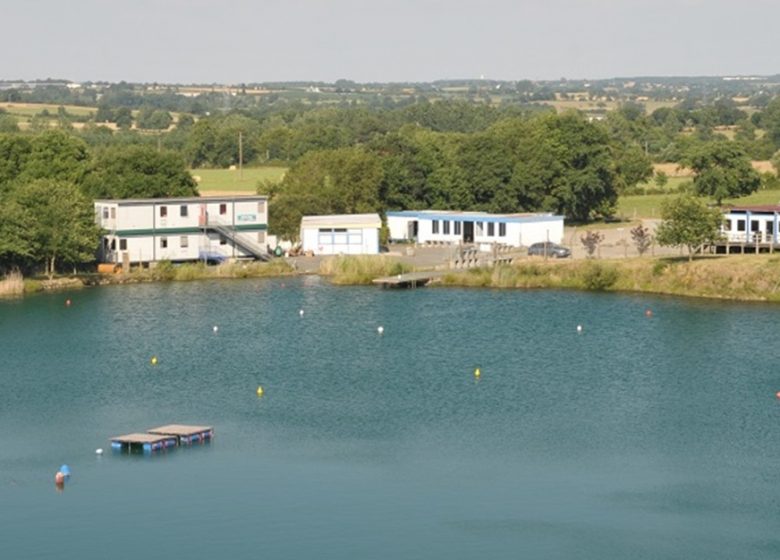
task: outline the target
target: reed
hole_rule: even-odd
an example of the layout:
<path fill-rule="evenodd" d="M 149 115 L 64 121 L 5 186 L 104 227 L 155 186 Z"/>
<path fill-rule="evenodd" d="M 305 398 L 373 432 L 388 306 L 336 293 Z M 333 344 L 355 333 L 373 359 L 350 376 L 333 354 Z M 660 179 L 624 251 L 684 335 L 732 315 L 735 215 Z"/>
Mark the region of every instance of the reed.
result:
<path fill-rule="evenodd" d="M 19 296 L 23 294 L 25 289 L 24 286 L 24 279 L 22 274 L 17 270 L 13 270 L 0 280 L 0 297 L 8 297 Z"/>

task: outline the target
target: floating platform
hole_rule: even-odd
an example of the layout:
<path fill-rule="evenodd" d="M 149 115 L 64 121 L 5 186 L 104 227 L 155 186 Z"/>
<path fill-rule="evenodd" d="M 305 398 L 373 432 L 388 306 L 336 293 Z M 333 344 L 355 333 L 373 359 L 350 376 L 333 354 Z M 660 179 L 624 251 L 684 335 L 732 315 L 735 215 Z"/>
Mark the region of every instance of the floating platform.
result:
<path fill-rule="evenodd" d="M 175 436 L 162 434 L 138 433 L 132 433 L 110 438 L 111 444 L 113 450 L 130 452 L 139 451 L 146 453 L 150 453 L 178 446 L 178 440 Z"/>
<path fill-rule="evenodd" d="M 413 288 L 425 285 L 432 280 L 443 276 L 446 272 L 436 271 L 430 271 L 428 272 L 414 272 L 373 279 L 372 282 L 385 288 Z"/>
<path fill-rule="evenodd" d="M 214 429 L 210 426 L 198 426 L 175 424 L 171 424 L 147 430 L 148 434 L 161 436 L 176 437 L 178 444 L 191 444 L 195 442 L 203 442 L 214 437 Z"/>

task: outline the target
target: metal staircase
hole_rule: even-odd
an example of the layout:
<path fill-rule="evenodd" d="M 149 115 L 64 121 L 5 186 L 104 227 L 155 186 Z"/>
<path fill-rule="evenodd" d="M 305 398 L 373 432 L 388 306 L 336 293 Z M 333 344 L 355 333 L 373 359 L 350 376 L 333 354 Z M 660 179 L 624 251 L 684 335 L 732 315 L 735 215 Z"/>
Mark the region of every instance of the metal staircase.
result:
<path fill-rule="evenodd" d="M 239 247 L 257 259 L 263 261 L 268 261 L 271 257 L 266 248 L 260 245 L 245 235 L 235 230 L 233 226 L 211 219 L 207 219 L 203 225 L 204 229 L 214 231 L 225 237 L 226 239 L 230 240 L 235 247 Z"/>

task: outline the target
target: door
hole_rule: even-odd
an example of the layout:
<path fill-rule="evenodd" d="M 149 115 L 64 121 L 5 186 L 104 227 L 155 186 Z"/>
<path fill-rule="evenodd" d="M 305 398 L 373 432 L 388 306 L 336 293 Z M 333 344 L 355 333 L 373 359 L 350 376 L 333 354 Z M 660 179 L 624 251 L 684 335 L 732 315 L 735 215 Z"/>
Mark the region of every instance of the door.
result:
<path fill-rule="evenodd" d="M 474 222 L 470 221 L 463 221 L 463 243 L 474 243 Z"/>

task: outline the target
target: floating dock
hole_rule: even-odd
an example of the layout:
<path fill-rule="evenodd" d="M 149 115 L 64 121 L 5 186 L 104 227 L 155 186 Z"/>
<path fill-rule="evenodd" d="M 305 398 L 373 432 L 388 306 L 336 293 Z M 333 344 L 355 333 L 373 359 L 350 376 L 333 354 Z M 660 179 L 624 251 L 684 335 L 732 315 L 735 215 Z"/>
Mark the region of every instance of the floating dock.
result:
<path fill-rule="evenodd" d="M 446 272 L 438 271 L 429 271 L 427 272 L 415 272 L 377 278 L 371 281 L 375 284 L 380 285 L 385 288 L 412 288 L 425 285 L 435 278 L 443 276 Z"/>
<path fill-rule="evenodd" d="M 138 433 L 133 433 L 110 438 L 112 450 L 132 452 L 142 451 L 148 453 L 175 447 L 178 445 L 178 440 L 175 436 L 162 434 Z"/>
<path fill-rule="evenodd" d="M 214 437 L 214 432 L 212 426 L 197 426 L 177 424 L 171 424 L 147 430 L 148 434 L 160 436 L 176 437 L 178 444 L 191 444 L 195 442 L 203 442 Z"/>

